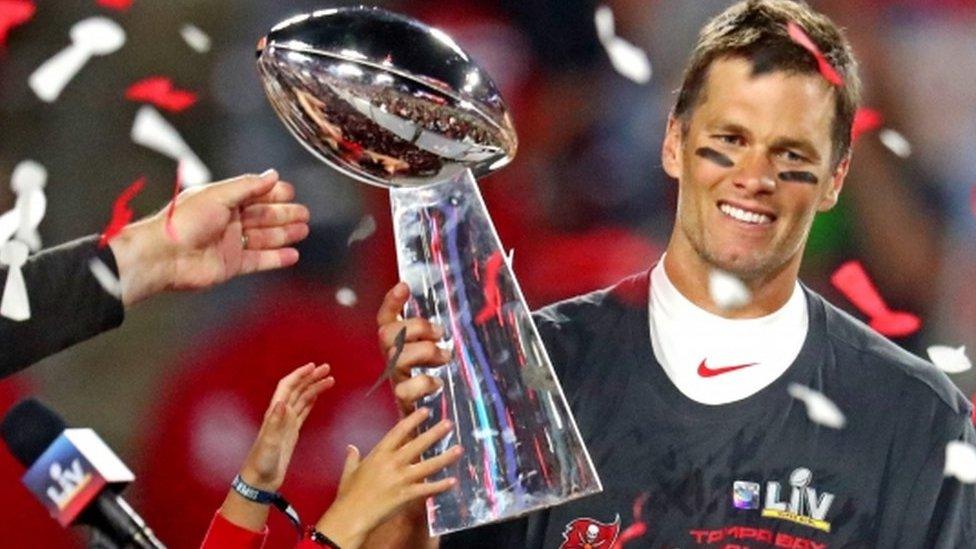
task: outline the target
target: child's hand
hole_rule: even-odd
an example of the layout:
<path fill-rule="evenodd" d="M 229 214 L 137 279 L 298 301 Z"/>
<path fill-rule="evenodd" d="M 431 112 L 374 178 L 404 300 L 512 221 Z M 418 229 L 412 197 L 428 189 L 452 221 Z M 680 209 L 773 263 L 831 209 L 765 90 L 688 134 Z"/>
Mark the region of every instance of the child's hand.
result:
<path fill-rule="evenodd" d="M 456 484 L 456 479 L 451 477 L 428 483 L 426 478 L 458 460 L 462 453 L 461 447 L 455 445 L 436 457 L 419 462 L 421 454 L 449 433 L 453 425 L 448 421 L 442 421 L 421 435 L 413 437 L 417 428 L 430 413 L 426 408 L 420 408 L 399 422 L 374 448 L 365 459 L 360 460 L 359 451 L 353 446 L 348 446 L 346 462 L 335 502 L 317 523 L 316 528 L 345 549 L 358 547 L 372 529 L 401 508 L 405 504 L 446 491 Z"/>
<path fill-rule="evenodd" d="M 334 378 L 329 375 L 330 367 L 327 363 L 319 366 L 309 363 L 295 370 L 279 381 L 257 437 L 245 461 L 240 474 L 246 483 L 266 491 L 276 492 L 282 484 L 302 425 L 309 413 L 318 395 L 335 384 Z"/>

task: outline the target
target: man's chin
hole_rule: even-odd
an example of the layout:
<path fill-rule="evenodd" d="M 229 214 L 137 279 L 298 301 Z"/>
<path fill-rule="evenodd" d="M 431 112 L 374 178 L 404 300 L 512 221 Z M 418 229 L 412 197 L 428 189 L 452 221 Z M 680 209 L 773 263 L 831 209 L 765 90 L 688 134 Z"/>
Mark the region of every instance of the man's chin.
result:
<path fill-rule="evenodd" d="M 714 268 L 724 271 L 744 281 L 756 279 L 762 276 L 770 270 L 769 262 L 769 258 L 760 257 L 753 253 L 749 253 L 738 251 L 723 251 L 704 258 Z"/>

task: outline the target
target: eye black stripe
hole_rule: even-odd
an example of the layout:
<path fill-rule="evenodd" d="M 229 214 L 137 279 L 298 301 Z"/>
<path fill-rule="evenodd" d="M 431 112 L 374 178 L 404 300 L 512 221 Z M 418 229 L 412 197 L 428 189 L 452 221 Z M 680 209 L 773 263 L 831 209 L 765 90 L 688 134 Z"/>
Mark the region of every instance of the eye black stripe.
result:
<path fill-rule="evenodd" d="M 695 154 L 700 157 L 710 161 L 724 168 L 731 168 L 736 164 L 727 156 L 713 149 L 706 147 L 696 149 Z"/>
<path fill-rule="evenodd" d="M 816 175 L 810 172 L 804 171 L 787 171 L 778 173 L 778 178 L 784 181 L 804 183 L 816 185 L 819 181 Z"/>

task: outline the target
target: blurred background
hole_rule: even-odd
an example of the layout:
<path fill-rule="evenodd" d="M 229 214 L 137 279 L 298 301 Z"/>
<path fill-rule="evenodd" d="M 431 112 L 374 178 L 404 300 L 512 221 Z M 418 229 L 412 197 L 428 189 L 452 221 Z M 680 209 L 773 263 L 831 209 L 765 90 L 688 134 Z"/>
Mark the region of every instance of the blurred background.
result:
<path fill-rule="evenodd" d="M 171 547 L 196 547 L 252 442 L 277 379 L 308 361 L 330 362 L 339 385 L 320 399 L 305 428 L 283 490 L 308 520 L 318 516 L 332 500 L 347 442 L 368 449 L 397 418 L 387 387 L 368 398 L 364 394 L 383 367 L 375 338 L 375 312 L 384 292 L 397 281 L 387 192 L 346 178 L 312 158 L 287 132 L 266 102 L 254 64 L 254 44 L 276 23 L 294 14 L 353 3 L 324 0 L 136 0 L 125 10 L 108 9 L 94 0 L 38 0 L 33 20 L 12 30 L 0 50 L 0 212 L 14 206 L 9 175 L 18 162 L 32 158 L 48 168 L 47 213 L 39 229 L 46 247 L 100 231 L 110 218 L 113 199 L 133 180 L 146 175 L 147 187 L 132 203 L 140 217 L 163 207 L 170 198 L 177 167 L 172 160 L 133 143 L 129 136 L 138 103 L 125 100 L 125 89 L 145 77 L 164 76 L 200 97 L 192 109 L 164 115 L 218 179 L 274 167 L 298 188 L 299 199 L 312 209 L 312 234 L 301 246 L 301 263 L 288 271 L 241 278 L 207 293 L 160 297 L 128 311 L 123 327 L 57 355 L 0 384 L 0 414 L 23 395 L 39 395 L 74 425 L 94 427 L 137 473 L 127 497 Z M 588 0 L 407 0 L 370 3 L 409 13 L 447 32 L 491 73 L 508 101 L 521 143 L 512 165 L 480 182 L 504 246 L 515 250 L 514 270 L 532 307 L 604 286 L 651 265 L 665 246 L 673 221 L 675 186 L 660 169 L 659 148 L 684 63 L 702 23 L 731 1 L 604 0 L 616 17 L 616 33 L 645 51 L 654 70 L 649 83 L 637 84 L 615 71 L 597 37 L 593 16 L 598 3 Z M 839 207 L 816 221 L 801 276 L 806 284 L 863 318 L 829 283 L 830 274 L 846 260 L 860 259 L 891 307 L 920 315 L 923 330 L 896 342 L 922 357 L 930 344 L 976 347 L 976 230 L 971 193 L 976 177 L 976 0 L 827 0 L 811 2 L 846 28 L 861 60 L 866 87 L 865 106 L 876 109 L 911 144 L 911 155 L 896 154 L 874 133 L 861 137 Z M 68 44 L 71 25 L 93 14 L 107 16 L 125 28 L 128 41 L 117 54 L 92 59 L 53 104 L 42 103 L 26 85 L 29 74 Z M 3 547 L 78 547 L 84 538 L 61 531 L 19 484 L 22 471 L 4 449 L 0 451 L 0 480 L 5 492 L 0 538 Z M 179 35 L 184 24 L 199 26 L 212 40 L 210 52 L 195 52 Z M 270 547 L 289 547 L 295 539 L 288 522 L 272 512 Z M 347 245 L 347 238 L 370 215 L 378 227 L 367 239 Z M 976 387 L 973 371 L 952 377 L 968 396 Z"/>

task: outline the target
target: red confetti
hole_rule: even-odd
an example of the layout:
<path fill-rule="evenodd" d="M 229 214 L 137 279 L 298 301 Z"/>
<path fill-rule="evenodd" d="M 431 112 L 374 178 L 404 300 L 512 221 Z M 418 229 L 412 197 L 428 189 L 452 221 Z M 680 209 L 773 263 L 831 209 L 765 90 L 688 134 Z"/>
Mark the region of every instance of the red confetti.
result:
<path fill-rule="evenodd" d="M 112 217 L 101 237 L 99 243 L 99 248 L 104 248 L 131 220 L 133 216 L 133 212 L 129 206 L 129 202 L 142 190 L 145 182 L 145 178 L 141 177 L 125 189 L 116 199 L 113 205 Z"/>
<path fill-rule="evenodd" d="M 851 138 L 851 144 L 855 143 L 860 136 L 877 130 L 884 124 L 884 119 L 880 112 L 876 110 L 867 108 L 859 108 L 856 112 L 852 127 Z"/>
<path fill-rule="evenodd" d="M 173 113 L 181 112 L 195 104 L 198 96 L 193 92 L 175 89 L 171 80 L 167 77 L 153 76 L 139 81 L 133 84 L 127 89 L 125 97 L 132 101 L 149 103 Z"/>
<path fill-rule="evenodd" d="M 179 239 L 172 222 L 172 219 L 175 212 L 176 200 L 182 186 L 181 182 L 182 176 L 183 163 L 179 162 L 177 170 L 177 173 L 174 184 L 173 197 L 168 207 L 166 218 L 165 229 L 167 234 L 171 240 L 178 243 Z"/>
<path fill-rule="evenodd" d="M 494 317 L 500 315 L 501 301 L 501 296 L 498 284 L 498 278 L 502 267 L 504 263 L 504 258 L 500 251 L 496 251 L 489 258 L 486 263 L 485 270 L 485 285 L 484 290 L 485 304 L 481 310 L 477 315 L 475 320 L 476 324 L 482 324 Z"/>
<path fill-rule="evenodd" d="M 910 313 L 902 312 L 889 311 L 884 314 L 870 319 L 869 325 L 878 332 L 890 337 L 904 337 L 912 334 L 919 330 L 921 326 L 921 320 L 916 316 Z"/>
<path fill-rule="evenodd" d="M 863 313 L 868 316 L 870 326 L 881 334 L 891 337 L 904 337 L 917 331 L 921 326 L 921 320 L 916 316 L 906 312 L 893 311 L 889 309 L 861 264 L 857 261 L 851 261 L 842 265 L 831 277 L 831 283 L 850 301 Z"/>
<path fill-rule="evenodd" d="M 974 404 L 971 417 L 973 422 L 976 423 L 976 393 L 975 393 L 971 396 L 970 401 Z"/>
<path fill-rule="evenodd" d="M 31 0 L 0 0 L 0 48 L 5 45 L 8 32 L 13 28 L 24 24 L 32 18 L 36 10 L 36 7 Z"/>
<path fill-rule="evenodd" d="M 803 29 L 796 23 L 791 21 L 787 25 L 788 33 L 792 40 L 807 50 L 814 56 L 817 61 L 820 72 L 825 79 L 832 84 L 840 87 L 844 85 L 844 81 L 841 76 L 828 61 L 820 50 Z"/>
<path fill-rule="evenodd" d="M 97 4 L 103 7 L 117 11 L 124 11 L 131 7 L 133 0 L 96 0 Z"/>

